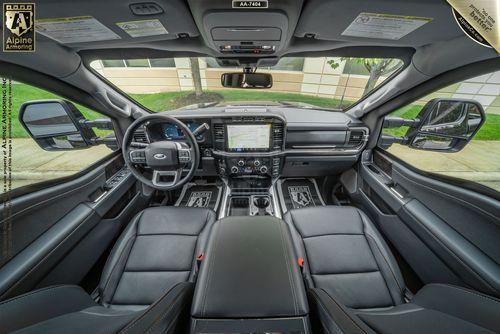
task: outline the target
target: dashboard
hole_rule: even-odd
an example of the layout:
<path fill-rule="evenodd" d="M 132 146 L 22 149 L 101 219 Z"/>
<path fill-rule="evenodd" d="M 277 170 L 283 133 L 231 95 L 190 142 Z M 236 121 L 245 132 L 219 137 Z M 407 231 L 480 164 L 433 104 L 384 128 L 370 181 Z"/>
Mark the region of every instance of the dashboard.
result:
<path fill-rule="evenodd" d="M 252 175 L 279 177 L 332 175 L 350 168 L 356 163 L 368 139 L 369 130 L 362 122 L 343 113 L 318 110 L 279 107 L 273 108 L 249 106 L 250 107 L 219 107 L 172 111 L 168 114 L 184 122 L 192 132 L 205 122 L 211 129 L 197 136 L 202 158 L 197 175 L 214 175 L 234 177 Z M 136 132 L 134 140 L 148 142 L 163 140 L 184 140 L 184 132 L 175 125 L 162 123 L 148 125 L 147 131 L 143 129 Z"/>

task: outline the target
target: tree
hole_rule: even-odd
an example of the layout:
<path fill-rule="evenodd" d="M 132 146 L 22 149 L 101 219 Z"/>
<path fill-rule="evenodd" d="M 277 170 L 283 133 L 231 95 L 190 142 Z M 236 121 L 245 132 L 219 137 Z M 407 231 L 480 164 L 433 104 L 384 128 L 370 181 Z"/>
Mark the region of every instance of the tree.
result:
<path fill-rule="evenodd" d="M 200 70 L 198 59 L 197 57 L 191 57 L 189 58 L 190 64 L 192 77 L 194 85 L 195 93 L 196 97 L 199 97 L 203 95 Z"/>
<path fill-rule="evenodd" d="M 379 58 L 358 58 L 342 57 L 340 61 L 354 61 L 358 63 L 363 65 L 369 73 L 369 77 L 364 89 L 363 94 L 364 95 L 370 91 L 375 87 L 378 80 L 382 75 L 392 72 L 395 69 L 400 66 L 400 61 L 396 59 L 386 58 L 383 59 Z M 340 64 L 335 60 L 333 59 L 326 62 L 335 70 Z"/>

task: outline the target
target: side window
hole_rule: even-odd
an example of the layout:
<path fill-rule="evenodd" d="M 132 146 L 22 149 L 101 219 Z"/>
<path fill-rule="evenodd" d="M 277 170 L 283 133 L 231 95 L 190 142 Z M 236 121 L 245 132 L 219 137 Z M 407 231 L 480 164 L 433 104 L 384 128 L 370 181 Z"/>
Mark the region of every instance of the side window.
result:
<path fill-rule="evenodd" d="M 10 170 L 11 174 L 11 191 L 22 186 L 35 184 L 40 182 L 53 180 L 75 174 L 85 169 L 94 163 L 110 154 L 114 149 L 112 145 L 95 145 L 84 149 L 67 151 L 48 151 L 41 148 L 30 136 L 19 120 L 19 113 L 21 105 L 26 102 L 34 100 L 53 99 L 62 99 L 61 97 L 33 86 L 12 81 L 11 90 L 12 105 L 11 114 L 11 142 L 12 146 Z M 96 112 L 85 107 L 75 104 L 77 108 L 87 120 L 106 118 Z M 95 129 L 94 133 L 100 137 L 114 137 L 114 131 Z M 5 175 L 5 164 L 1 163 L 0 168 Z M 7 188 L 4 184 L 0 192 L 4 192 Z"/>
<path fill-rule="evenodd" d="M 482 184 L 500 192 L 500 71 L 498 71 L 459 82 L 439 90 L 411 104 L 394 111 L 388 116 L 400 117 L 406 119 L 415 119 L 422 109 L 425 103 L 435 98 L 459 98 L 475 100 L 482 105 L 486 115 L 485 122 L 469 143 L 461 150 L 457 152 L 438 152 L 414 149 L 404 145 L 395 143 L 386 148 L 388 152 L 416 168 L 423 171 L 466 180 Z M 407 133 L 408 127 L 404 126 L 397 128 L 382 129 L 384 134 L 401 137 Z M 480 116 L 478 112 L 471 110 L 468 114 L 469 119 Z"/>

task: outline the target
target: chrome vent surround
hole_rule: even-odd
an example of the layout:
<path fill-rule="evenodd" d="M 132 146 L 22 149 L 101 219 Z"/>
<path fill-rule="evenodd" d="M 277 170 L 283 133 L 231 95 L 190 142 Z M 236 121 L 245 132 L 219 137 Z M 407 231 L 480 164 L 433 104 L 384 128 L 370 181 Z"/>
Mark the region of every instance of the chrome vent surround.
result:
<path fill-rule="evenodd" d="M 273 140 L 273 148 L 276 149 L 280 149 L 283 147 L 284 141 L 284 127 L 283 123 L 274 123 L 272 128 L 273 134 L 272 132 Z"/>
<path fill-rule="evenodd" d="M 225 138 L 225 129 L 224 124 L 223 124 L 218 123 L 213 125 L 213 133 L 215 141 L 222 142 L 224 142 Z"/>
<path fill-rule="evenodd" d="M 368 129 L 364 128 L 351 128 L 349 131 L 349 135 L 347 143 L 348 148 L 349 147 L 358 147 L 364 145 L 364 144 L 368 139 Z"/>

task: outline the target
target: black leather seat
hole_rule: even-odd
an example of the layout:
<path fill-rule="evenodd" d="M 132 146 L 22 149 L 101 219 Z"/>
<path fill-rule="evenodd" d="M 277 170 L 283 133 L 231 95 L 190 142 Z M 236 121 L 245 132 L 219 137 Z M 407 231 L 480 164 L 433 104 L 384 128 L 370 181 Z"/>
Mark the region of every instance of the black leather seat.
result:
<path fill-rule="evenodd" d="M 178 316 L 191 300 L 193 288 L 193 280 L 196 268 L 196 257 L 204 250 L 210 230 L 215 220 L 215 213 L 211 210 L 194 208 L 156 207 L 147 209 L 138 214 L 123 232 L 112 251 L 104 269 L 98 289 L 99 299 L 97 304 L 83 289 L 76 286 L 61 286 L 49 287 L 10 299 L 0 303 L 0 333 L 7 333 L 17 330 L 21 333 L 112 333 L 122 329 L 128 333 L 138 333 L 147 331 L 170 332 Z"/>
<path fill-rule="evenodd" d="M 291 230 L 297 254 L 305 260 L 304 273 L 309 286 L 321 288 L 340 299 L 343 304 L 353 309 L 368 309 L 390 307 L 402 303 L 404 299 L 405 285 L 401 274 L 396 262 L 387 245 L 379 233 L 365 214 L 356 208 L 332 206 L 333 207 L 315 207 L 289 211 L 284 218 Z"/>
<path fill-rule="evenodd" d="M 289 211 L 284 218 L 290 228 L 298 256 L 304 259 L 304 277 L 309 287 L 309 294 L 313 309 L 319 316 L 322 326 L 326 333 L 382 333 L 386 334 L 399 333 L 489 333 L 500 332 L 500 300 L 465 288 L 441 284 L 428 284 L 413 297 L 408 291 L 396 262 L 387 245 L 367 216 L 357 208 L 332 206 L 309 208 Z"/>

